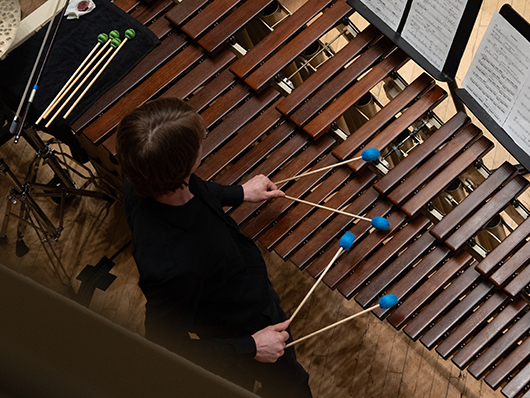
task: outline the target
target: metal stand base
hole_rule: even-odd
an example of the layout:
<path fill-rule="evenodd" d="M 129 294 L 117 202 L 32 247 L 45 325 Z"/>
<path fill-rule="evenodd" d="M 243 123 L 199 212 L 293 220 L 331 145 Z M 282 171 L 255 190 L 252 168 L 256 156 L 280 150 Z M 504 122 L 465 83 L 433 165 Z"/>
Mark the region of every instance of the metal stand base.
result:
<path fill-rule="evenodd" d="M 68 199 L 74 196 L 87 196 L 111 202 L 117 200 L 117 194 L 113 188 L 100 178 L 95 176 L 90 169 L 78 163 L 68 154 L 55 151 L 48 146 L 52 141 L 44 143 L 35 130 L 29 129 L 23 131 L 22 135 L 35 150 L 37 154 L 28 169 L 25 183 L 20 182 L 3 159 L 0 159 L 0 170 L 9 180 L 12 186 L 8 196 L 8 200 L 0 234 L 0 244 L 7 244 L 7 227 L 11 217 L 18 219 L 16 250 L 17 256 L 21 257 L 30 251 L 24 241 L 25 230 L 28 225 L 35 231 L 60 281 L 65 287 L 69 295 L 76 296 L 71 287 L 71 279 L 53 248 L 52 241 L 58 241 L 63 230 L 63 223 L 65 204 Z M 56 227 L 35 200 L 38 197 L 50 197 L 59 205 L 59 222 Z M 40 184 L 36 182 L 39 169 L 42 164 L 48 164 L 56 176 L 47 184 Z M 74 173 L 85 181 L 79 188 L 71 177 Z M 76 168 L 72 167 L 66 162 L 68 159 L 84 172 L 79 172 Z M 13 210 L 13 205 L 20 204 L 20 210 L 17 215 Z M 87 189 L 92 184 L 100 190 L 96 191 Z"/>

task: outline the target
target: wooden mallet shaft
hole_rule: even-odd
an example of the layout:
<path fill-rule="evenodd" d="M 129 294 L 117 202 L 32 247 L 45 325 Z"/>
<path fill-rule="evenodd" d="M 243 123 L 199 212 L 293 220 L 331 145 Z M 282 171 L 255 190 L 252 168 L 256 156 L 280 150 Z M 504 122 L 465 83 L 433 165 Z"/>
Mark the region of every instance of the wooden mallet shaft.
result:
<path fill-rule="evenodd" d="M 300 199 L 285 195 L 284 198 L 312 206 L 330 211 L 340 214 L 349 216 L 355 218 L 371 222 L 372 220 L 369 218 L 342 211 L 340 210 L 317 204 Z"/>
<path fill-rule="evenodd" d="M 288 348 L 305 340 L 323 332 L 333 328 L 351 320 L 357 317 L 373 310 L 379 307 L 381 305 L 377 304 L 367 309 L 353 315 L 335 323 L 323 328 L 303 337 L 288 344 L 287 344 L 285 348 Z"/>
<path fill-rule="evenodd" d="M 280 180 L 281 181 L 274 182 L 276 185 L 293 180 L 294 180 L 314 174 L 323 171 L 333 168 L 341 166 L 349 163 L 353 161 L 359 160 L 363 157 L 358 157 L 327 166 L 314 170 L 291 177 Z"/>
<path fill-rule="evenodd" d="M 344 252 L 344 250 L 341 246 L 333 258 L 321 274 L 310 290 L 296 309 L 293 313 L 290 318 L 290 322 L 292 322 L 295 317 L 302 307 L 312 294 L 318 285 L 324 277 L 338 257 Z"/>
<path fill-rule="evenodd" d="M 83 74 L 88 68 L 99 56 L 110 43 L 108 35 L 104 34 L 100 34 L 98 37 L 98 42 L 72 75 L 69 79 L 64 85 L 39 118 L 36 123 L 37 125 L 44 118 L 46 118 L 71 88 Z M 102 43 L 103 46 L 98 52 L 95 57 L 91 57 Z"/>
<path fill-rule="evenodd" d="M 95 70 L 111 52 L 113 48 L 109 48 L 107 51 L 100 59 L 96 64 L 92 70 L 86 75 L 78 86 L 72 92 L 62 105 L 49 120 L 45 126 L 45 127 L 49 127 L 50 125 L 59 114 L 73 97 L 86 81 L 92 74 Z M 75 85 L 75 82 L 71 83 Z"/>
<path fill-rule="evenodd" d="M 333 328 L 341 324 L 349 321 L 361 315 L 371 311 L 379 307 L 387 309 L 392 307 L 398 303 L 398 299 L 396 295 L 392 294 L 389 294 L 384 296 L 379 299 L 378 304 L 344 319 L 333 324 L 316 331 L 306 336 L 287 344 L 285 348 L 288 348 L 298 343 L 316 335 L 323 332 Z"/>
<path fill-rule="evenodd" d="M 291 177 L 275 182 L 275 184 L 280 184 L 289 181 L 294 180 L 320 172 L 326 170 L 344 165 L 357 160 L 372 161 L 379 158 L 380 154 L 378 150 L 374 148 L 369 148 L 364 150 L 361 156 L 350 159 L 331 165 L 327 166 L 314 170 Z"/>
<path fill-rule="evenodd" d="M 128 29 L 125 34 L 125 38 L 107 61 L 102 67 L 85 89 L 80 95 L 63 117 L 65 120 L 73 110 L 84 96 L 86 93 L 92 86 L 106 68 L 117 54 L 126 42 L 130 39 L 134 38 L 135 34 L 134 30 Z"/>

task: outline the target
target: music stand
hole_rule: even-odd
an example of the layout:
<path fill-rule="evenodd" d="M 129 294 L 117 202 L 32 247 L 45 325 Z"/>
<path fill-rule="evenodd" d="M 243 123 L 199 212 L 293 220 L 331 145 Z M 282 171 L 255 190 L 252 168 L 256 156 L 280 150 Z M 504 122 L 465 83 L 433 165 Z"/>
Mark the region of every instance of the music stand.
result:
<path fill-rule="evenodd" d="M 402 4 L 401 14 L 396 16 L 396 22 L 392 28 L 378 14 L 373 11 L 375 4 L 380 3 L 384 7 L 388 7 L 387 3 L 377 0 L 348 0 L 347 3 L 351 6 L 363 17 L 378 29 L 397 46 L 403 50 L 415 62 L 436 79 L 447 83 L 457 110 L 466 113 L 465 107 L 459 98 L 455 94 L 457 87 L 455 80 L 456 73 L 482 3 L 482 0 L 468 0 L 460 18 L 457 27 L 445 26 L 453 36 L 443 66 L 436 65 L 429 59 L 435 52 L 428 54 L 417 49 L 404 36 L 404 29 L 409 19 L 412 7 L 418 5 L 421 0 L 400 0 L 390 1 L 395 5 Z M 436 2 L 429 2 L 435 7 L 451 3 L 447 0 L 440 0 Z M 435 29 L 433 24 L 428 27 Z M 432 43 L 426 42 L 425 47 Z M 415 12 L 420 7 L 414 7 Z M 371 4 L 371 8 L 366 4 Z"/>
<path fill-rule="evenodd" d="M 22 136 L 34 149 L 36 154 L 28 169 L 24 183 L 20 182 L 3 159 L 0 159 L 0 170 L 11 183 L 11 189 L 8 195 L 8 200 L 2 226 L 0 230 L 0 244 L 7 244 L 7 229 L 10 218 L 14 217 L 19 220 L 17 231 L 16 253 L 20 258 L 30 250 L 24 242 L 25 229 L 28 225 L 34 229 L 60 281 L 67 289 L 69 294 L 72 294 L 69 277 L 62 263 L 53 248 L 51 242 L 58 241 L 63 230 L 63 219 L 66 201 L 74 196 L 86 196 L 110 202 L 117 200 L 115 189 L 99 177 L 95 176 L 89 168 L 77 162 L 69 154 L 53 150 L 48 142 L 44 142 L 33 128 L 22 129 Z M 33 197 L 50 197 L 59 205 L 59 224 L 55 226 Z M 41 162 L 50 166 L 55 176 L 48 184 L 40 184 L 36 182 L 39 169 Z M 78 187 L 70 174 L 75 174 L 84 180 L 83 186 Z M 66 159 L 74 163 L 86 173 L 86 176 L 68 163 Z M 13 205 L 21 203 L 19 215 L 13 212 Z M 86 189 L 92 184 L 101 191 L 94 191 Z M 105 186 L 100 184 L 100 180 Z"/>
<path fill-rule="evenodd" d="M 50 242 L 58 240 L 62 230 L 62 225 L 55 227 L 51 221 L 46 215 L 35 201 L 30 193 L 30 187 L 27 183 L 23 185 L 13 173 L 3 159 L 0 159 L 0 171 L 8 178 L 12 185 L 8 198 L 4 219 L 0 233 L 0 243 L 7 243 L 7 229 L 9 218 L 14 217 L 19 220 L 17 232 L 17 255 L 23 255 L 27 253 L 28 249 L 23 240 L 26 226 L 28 225 L 34 229 L 61 283 L 66 289 L 68 294 L 74 297 L 75 293 L 71 287 L 69 276 Z M 12 206 L 21 203 L 19 216 L 12 211 Z"/>
<path fill-rule="evenodd" d="M 525 168 L 527 172 L 530 170 L 530 155 L 524 150 L 513 140 L 505 129 L 497 123 L 477 100 L 464 88 L 459 88 L 455 93 L 469 109 L 506 149 L 520 162 L 521 166 Z M 523 18 L 509 5 L 505 3 L 502 7 L 499 13 L 502 17 L 526 39 L 530 42 L 530 24 Z"/>
<path fill-rule="evenodd" d="M 372 24 L 378 28 L 383 34 L 391 40 L 427 72 L 439 81 L 449 82 L 454 80 L 456 73 L 482 3 L 482 0 L 468 0 L 456 29 L 444 64 L 442 68 L 435 66 L 432 62 L 428 60 L 428 54 L 421 52 L 408 41 L 404 38 L 403 33 L 404 28 L 410 15 L 411 8 L 414 2 L 420 0 L 407 0 L 397 29 L 392 28 L 367 6 L 368 0 L 348 0 L 347 2 L 361 15 Z M 438 5 L 448 1 L 439 0 Z"/>

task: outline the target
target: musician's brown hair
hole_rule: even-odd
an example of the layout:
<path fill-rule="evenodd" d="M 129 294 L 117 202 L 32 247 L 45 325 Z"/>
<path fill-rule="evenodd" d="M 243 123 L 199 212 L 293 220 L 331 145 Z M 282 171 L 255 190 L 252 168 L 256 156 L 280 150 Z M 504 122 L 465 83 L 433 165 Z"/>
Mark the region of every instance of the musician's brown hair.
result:
<path fill-rule="evenodd" d="M 205 124 L 201 116 L 196 113 L 193 108 L 178 98 L 163 98 L 146 103 L 129 114 L 119 124 L 117 134 L 117 157 L 122 169 L 138 195 L 145 197 L 156 197 L 181 188 L 190 174 L 206 131 Z"/>

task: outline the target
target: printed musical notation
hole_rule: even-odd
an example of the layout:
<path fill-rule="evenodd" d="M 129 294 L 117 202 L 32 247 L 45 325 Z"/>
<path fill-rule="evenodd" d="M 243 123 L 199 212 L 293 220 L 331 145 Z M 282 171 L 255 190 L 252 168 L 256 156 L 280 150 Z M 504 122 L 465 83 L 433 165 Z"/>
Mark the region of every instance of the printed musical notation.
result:
<path fill-rule="evenodd" d="M 378 28 L 417 63 L 438 80 L 447 81 L 453 80 L 483 0 L 346 0 L 350 5 L 372 24 Z"/>
<path fill-rule="evenodd" d="M 516 144 L 528 154 L 530 154 L 530 79 L 527 79 L 514 105 L 514 107 L 510 113 L 504 126 L 505 131 L 509 134 Z"/>
<path fill-rule="evenodd" d="M 404 11 L 407 4 L 407 0 L 363 0 L 363 4 L 364 4 L 375 14 L 393 30 L 396 32 L 403 16 Z"/>
<path fill-rule="evenodd" d="M 401 35 L 405 40 L 429 61 L 434 66 L 439 70 L 443 69 L 467 4 L 467 0 L 413 0 L 410 10 Z"/>
<path fill-rule="evenodd" d="M 499 13 L 495 13 L 489 25 L 463 81 L 462 86 L 479 104 L 490 116 L 525 152 L 530 153 L 530 42 L 507 21 Z"/>

